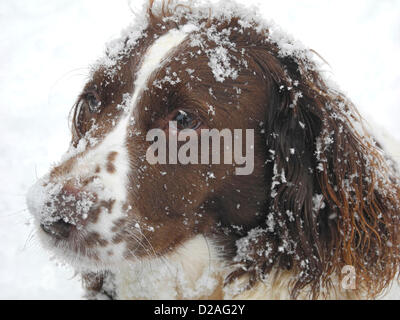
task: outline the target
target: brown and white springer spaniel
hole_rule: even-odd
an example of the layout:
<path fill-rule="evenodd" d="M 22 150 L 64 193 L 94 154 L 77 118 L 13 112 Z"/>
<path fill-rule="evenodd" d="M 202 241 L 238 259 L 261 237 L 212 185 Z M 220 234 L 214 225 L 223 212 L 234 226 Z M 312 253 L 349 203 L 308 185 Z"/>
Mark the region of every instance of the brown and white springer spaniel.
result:
<path fill-rule="evenodd" d="M 315 54 L 250 12 L 224 2 L 213 8 L 150 1 L 139 23 L 125 32 L 123 38 L 110 45 L 106 57 L 97 63 L 72 112 L 72 146 L 57 167 L 30 189 L 28 200 L 30 210 L 35 217 L 43 243 L 80 272 L 89 298 L 138 299 L 295 299 L 375 298 L 389 286 L 399 270 L 399 179 L 394 165 L 368 133 L 352 103 L 321 75 Z M 178 123 L 176 130 L 193 129 L 254 129 L 254 171 L 249 175 L 236 175 L 233 164 L 148 164 L 145 154 L 152 142 L 145 139 L 150 129 L 159 128 L 168 133 L 170 119 Z M 345 287 L 343 270 L 354 270 L 355 286 Z"/>

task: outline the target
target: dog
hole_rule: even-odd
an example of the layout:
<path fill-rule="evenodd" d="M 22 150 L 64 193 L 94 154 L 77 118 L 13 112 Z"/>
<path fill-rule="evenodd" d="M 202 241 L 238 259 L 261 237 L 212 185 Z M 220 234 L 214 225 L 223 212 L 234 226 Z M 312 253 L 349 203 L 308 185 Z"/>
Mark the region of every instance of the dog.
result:
<path fill-rule="evenodd" d="M 122 37 L 109 45 L 105 56 L 97 62 L 71 113 L 72 140 L 70 148 L 59 163 L 29 190 L 28 204 L 44 246 L 69 263 L 80 273 L 89 299 L 367 299 L 378 297 L 391 285 L 399 270 L 399 176 L 394 163 L 372 136 L 352 103 L 320 70 L 321 61 L 316 54 L 259 17 L 256 12 L 223 2 L 211 9 L 208 5 L 150 1 L 136 24 L 125 31 Z M 149 163 L 147 153 L 160 139 L 148 139 L 148 132 L 156 129 L 166 134 L 165 144 L 183 146 L 183 141 L 173 142 L 171 136 L 189 130 L 197 137 L 205 129 L 253 130 L 254 139 L 244 147 L 253 153 L 252 171 L 244 175 L 237 174 L 239 163 Z M 221 155 L 229 154 L 225 147 Z"/>

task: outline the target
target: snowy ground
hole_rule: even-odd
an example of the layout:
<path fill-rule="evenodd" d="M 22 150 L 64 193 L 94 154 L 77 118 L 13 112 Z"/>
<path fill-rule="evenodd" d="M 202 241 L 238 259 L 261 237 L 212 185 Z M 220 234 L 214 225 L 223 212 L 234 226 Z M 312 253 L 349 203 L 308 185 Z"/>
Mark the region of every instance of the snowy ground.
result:
<path fill-rule="evenodd" d="M 132 17 L 130 9 L 142 5 L 143 0 L 56 0 L 1 0 L 0 8 L 0 182 L 0 299 L 75 299 L 80 297 L 81 291 L 78 279 L 73 277 L 73 271 L 64 266 L 57 266 L 41 248 L 33 233 L 25 203 L 25 193 L 35 179 L 45 173 L 51 163 L 55 162 L 66 149 L 69 141 L 67 118 L 69 110 L 85 79 L 88 65 L 101 55 L 106 41 L 119 34 L 120 29 L 129 24 Z M 333 0 L 287 0 L 275 1 L 262 1 L 261 9 L 265 16 L 274 20 L 306 44 L 320 53 L 330 64 L 337 81 L 359 107 L 362 113 L 400 140 L 399 115 L 400 87 L 400 0 Z M 396 291 L 389 297 L 400 299 L 400 291 Z M 393 155 L 400 161 L 400 150 L 396 150 Z M 239 0 L 247 4 L 255 1 Z"/>

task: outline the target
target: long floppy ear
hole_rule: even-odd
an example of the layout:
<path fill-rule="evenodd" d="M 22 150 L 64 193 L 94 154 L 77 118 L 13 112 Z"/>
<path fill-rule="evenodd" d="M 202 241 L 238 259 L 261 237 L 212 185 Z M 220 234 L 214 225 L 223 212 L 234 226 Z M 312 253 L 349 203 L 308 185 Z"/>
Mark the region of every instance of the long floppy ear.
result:
<path fill-rule="evenodd" d="M 350 102 L 343 95 L 327 86 L 312 62 L 289 57 L 279 58 L 274 49 L 268 48 L 263 54 L 259 51 L 253 56 L 269 84 L 270 90 L 266 111 L 265 127 L 267 160 L 266 167 L 266 177 L 271 190 L 267 197 L 268 209 L 266 213 L 265 226 L 249 232 L 248 236 L 239 240 L 237 261 L 245 264 L 245 269 L 257 276 L 264 276 L 274 268 L 281 270 L 291 270 L 296 276 L 291 288 L 292 297 L 296 298 L 302 289 L 309 288 L 308 292 L 313 299 L 318 297 L 340 279 L 342 267 L 353 266 L 356 274 L 356 292 L 372 298 L 386 288 L 399 270 L 399 239 L 398 232 L 400 213 L 399 200 L 400 196 L 399 181 L 392 167 L 387 164 L 382 152 L 364 129 L 360 117 Z"/>

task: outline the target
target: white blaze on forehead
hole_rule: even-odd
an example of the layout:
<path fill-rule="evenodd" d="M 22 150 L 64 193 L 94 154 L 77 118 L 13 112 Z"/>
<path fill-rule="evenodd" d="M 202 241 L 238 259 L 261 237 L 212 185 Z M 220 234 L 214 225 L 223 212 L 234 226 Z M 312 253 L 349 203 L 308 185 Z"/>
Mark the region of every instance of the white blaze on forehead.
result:
<path fill-rule="evenodd" d="M 160 68 L 163 61 L 168 55 L 171 50 L 181 44 L 186 37 L 188 32 L 195 30 L 196 26 L 188 24 L 180 29 L 173 29 L 168 32 L 164 35 L 157 39 L 148 49 L 145 54 L 143 62 L 136 76 L 135 89 L 131 100 L 133 104 L 131 108 L 135 107 L 137 103 L 137 100 L 140 94 L 146 87 L 147 82 L 152 73 L 156 70 Z"/>

